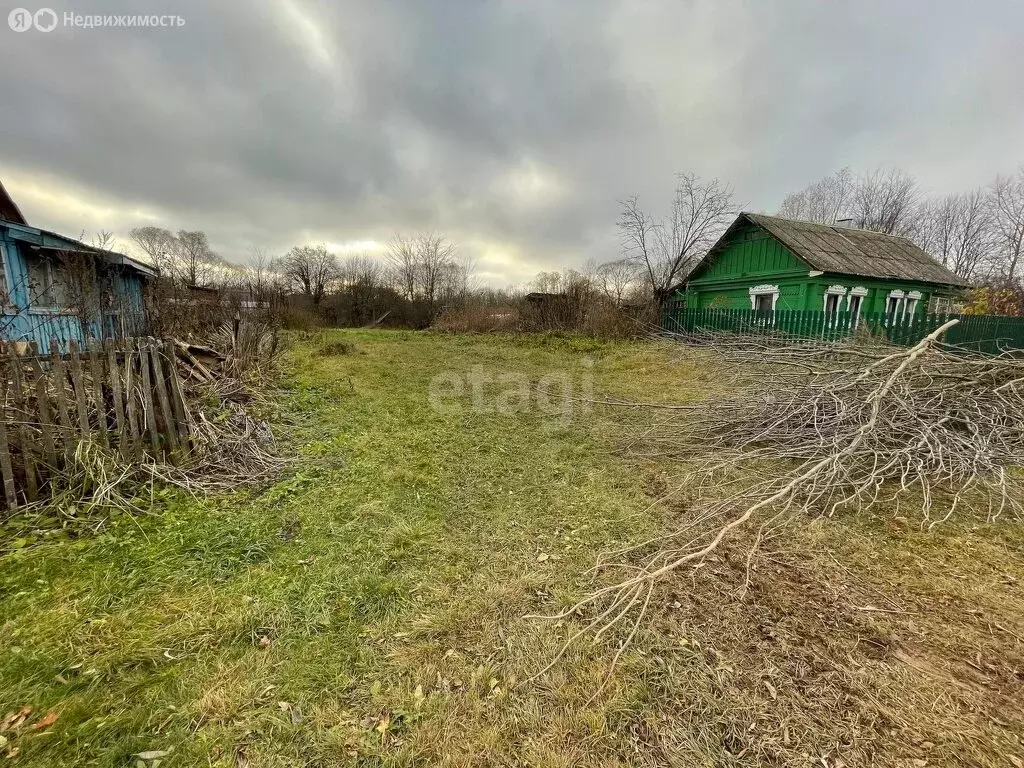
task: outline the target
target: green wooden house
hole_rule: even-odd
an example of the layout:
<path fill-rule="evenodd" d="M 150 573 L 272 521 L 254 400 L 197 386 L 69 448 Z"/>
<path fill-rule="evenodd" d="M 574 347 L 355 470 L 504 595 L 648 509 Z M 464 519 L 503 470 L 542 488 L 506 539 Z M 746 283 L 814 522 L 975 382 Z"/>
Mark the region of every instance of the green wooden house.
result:
<path fill-rule="evenodd" d="M 743 212 L 697 265 L 672 299 L 684 299 L 687 310 L 720 309 L 771 311 L 793 310 L 827 312 L 849 312 L 856 318 L 863 314 L 881 313 L 906 318 L 930 313 L 947 313 L 969 285 L 906 238 L 843 226 L 813 223 Z"/>

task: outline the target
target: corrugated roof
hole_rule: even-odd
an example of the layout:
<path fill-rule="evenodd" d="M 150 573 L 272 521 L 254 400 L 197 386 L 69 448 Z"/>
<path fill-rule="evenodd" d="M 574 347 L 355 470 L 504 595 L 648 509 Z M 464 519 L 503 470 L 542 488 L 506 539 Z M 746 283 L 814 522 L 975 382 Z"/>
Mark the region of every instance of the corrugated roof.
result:
<path fill-rule="evenodd" d="M 874 231 L 788 219 L 762 214 L 744 212 L 730 228 L 730 232 L 740 220 L 745 218 L 761 227 L 780 241 L 814 270 L 870 277 L 899 279 L 967 287 L 969 283 L 945 268 L 926 252 L 906 238 L 878 233 Z"/>

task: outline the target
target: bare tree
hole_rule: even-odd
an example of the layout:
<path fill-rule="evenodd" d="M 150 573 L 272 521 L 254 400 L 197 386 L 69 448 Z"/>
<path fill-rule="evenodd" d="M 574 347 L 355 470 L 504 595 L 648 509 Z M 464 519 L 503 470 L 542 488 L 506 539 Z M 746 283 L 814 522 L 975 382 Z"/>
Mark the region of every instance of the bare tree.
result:
<path fill-rule="evenodd" d="M 638 281 L 639 276 L 636 264 L 628 259 L 620 259 L 599 265 L 595 271 L 594 281 L 603 293 L 617 305 L 621 305 L 627 296 Z"/>
<path fill-rule="evenodd" d="M 715 179 L 705 181 L 691 173 L 679 173 L 669 218 L 661 221 L 641 210 L 635 196 L 623 201 L 618 225 L 625 257 L 638 265 L 653 296 L 659 301 L 663 300 L 671 288 L 682 280 L 722 233 L 734 212 L 735 205 L 731 188 Z"/>
<path fill-rule="evenodd" d="M 998 176 L 989 189 L 989 206 L 993 220 L 999 264 L 998 269 L 1000 278 L 1012 283 L 1017 279 L 1024 250 L 1024 165 L 1013 176 Z"/>
<path fill-rule="evenodd" d="M 917 219 L 917 210 L 920 193 L 915 179 L 902 170 L 894 169 L 887 171 L 878 171 L 858 178 L 850 205 L 853 222 L 856 227 L 894 235 L 909 236 L 913 234 Z"/>
<path fill-rule="evenodd" d="M 207 285 L 214 279 L 216 267 L 220 260 L 210 247 L 206 233 L 202 231 L 194 231 L 180 230 L 174 241 L 175 245 L 171 267 L 177 278 L 189 287 L 202 287 Z"/>
<path fill-rule="evenodd" d="M 968 280 L 978 278 L 987 266 L 985 262 L 992 250 L 992 217 L 985 192 L 979 188 L 965 193 L 950 194 L 924 203 L 920 208 L 915 229 L 915 241 L 925 250 L 937 257 L 943 265 L 958 275 Z"/>
<path fill-rule="evenodd" d="M 156 267 L 163 273 L 168 274 L 172 272 L 170 268 L 176 246 L 175 238 L 172 232 L 166 229 L 152 226 L 136 227 L 130 231 L 130 238 L 149 260 Z"/>
<path fill-rule="evenodd" d="M 312 246 L 296 246 L 280 260 L 278 267 L 281 274 L 297 287 L 315 308 L 319 307 L 330 284 L 339 277 L 339 266 L 336 256 L 328 251 L 324 244 Z"/>
<path fill-rule="evenodd" d="M 425 232 L 407 237 L 399 232 L 394 235 L 388 245 L 388 258 L 397 286 L 406 299 L 419 302 L 427 324 L 431 323 L 437 315 L 448 286 L 452 285 L 452 277 L 457 271 L 457 247 L 445 237 L 431 232 Z"/>
<path fill-rule="evenodd" d="M 830 224 L 846 217 L 855 189 L 856 181 L 849 168 L 845 168 L 832 175 L 810 185 L 803 190 L 786 196 L 777 214 L 787 218 Z"/>

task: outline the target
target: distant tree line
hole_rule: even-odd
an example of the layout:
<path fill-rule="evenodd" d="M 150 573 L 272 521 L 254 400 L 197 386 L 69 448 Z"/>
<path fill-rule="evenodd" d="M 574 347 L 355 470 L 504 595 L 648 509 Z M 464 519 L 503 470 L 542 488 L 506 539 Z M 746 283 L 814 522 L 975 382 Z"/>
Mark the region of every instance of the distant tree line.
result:
<path fill-rule="evenodd" d="M 634 195 L 621 201 L 618 220 L 619 252 L 608 261 L 591 260 L 580 269 L 543 272 L 528 286 L 501 289 L 479 285 L 473 264 L 460 256 L 458 246 L 445 235 L 429 232 L 394 234 L 382 254 L 336 255 L 323 244 L 303 244 L 277 256 L 255 247 L 245 265 L 231 264 L 212 250 L 205 232 L 142 227 L 130 231 L 133 243 L 162 273 L 152 293 L 152 314 L 161 332 L 182 333 L 199 324 L 220 323 L 238 311 L 262 312 L 287 325 L 300 327 L 324 324 L 346 326 L 386 325 L 419 328 L 437 325 L 467 330 L 499 328 L 569 328 L 624 332 L 655 319 L 658 305 L 670 296 L 743 208 L 728 183 L 680 172 L 664 216 L 653 214 Z M 967 300 L 967 312 L 1024 315 L 1024 166 L 1013 174 L 997 176 L 988 186 L 941 196 L 929 196 L 915 177 L 897 168 L 858 175 L 846 168 L 786 196 L 776 214 L 790 218 L 869 229 L 910 238 L 955 273 L 979 286 Z M 101 247 L 113 247 L 111 233 L 102 232 L 93 240 Z"/>
<path fill-rule="evenodd" d="M 360 254 L 340 257 L 322 244 L 298 245 L 276 258 L 262 248 L 253 248 L 245 265 L 231 264 L 212 250 L 205 232 L 178 231 L 148 226 L 131 230 L 131 240 L 147 259 L 160 269 L 161 276 L 151 290 L 151 316 L 161 332 L 183 335 L 214 323 L 219 324 L 240 311 L 263 314 L 278 322 L 297 327 L 323 325 L 360 326 L 374 324 L 426 327 L 433 323 L 440 313 L 467 299 L 475 288 L 472 264 L 460 259 L 456 245 L 444 236 L 433 233 L 395 234 L 382 257 Z"/>

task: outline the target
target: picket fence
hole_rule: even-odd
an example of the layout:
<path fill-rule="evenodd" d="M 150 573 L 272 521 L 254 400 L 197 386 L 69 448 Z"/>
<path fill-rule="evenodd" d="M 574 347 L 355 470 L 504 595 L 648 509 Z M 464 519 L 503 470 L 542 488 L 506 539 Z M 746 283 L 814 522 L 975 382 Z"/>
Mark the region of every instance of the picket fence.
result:
<path fill-rule="evenodd" d="M 837 312 L 788 310 L 770 311 L 687 308 L 682 301 L 665 303 L 662 312 L 661 327 L 668 333 L 722 332 L 773 335 L 797 339 L 836 340 L 858 333 L 880 338 L 899 345 L 913 345 L 955 316 L 960 322 L 944 334 L 943 342 L 986 354 L 997 354 L 1012 350 L 1024 350 L 1024 318 L 981 315 L 918 314 L 907 316 Z"/>
<path fill-rule="evenodd" d="M 47 353 L 40 353 L 36 344 L 0 347 L 0 477 L 3 487 L 0 504 L 10 509 L 42 498 L 50 478 L 73 461 L 78 444 L 86 437 L 135 461 L 145 453 L 172 457 L 190 448 L 188 414 L 179 377 L 173 342 L 142 338 L 90 343 L 83 350 L 74 340 L 62 344 L 51 339 Z"/>

